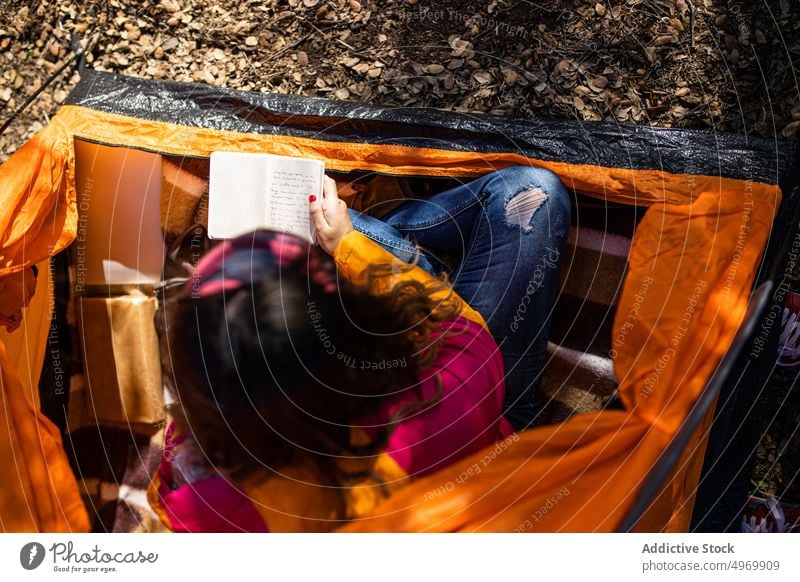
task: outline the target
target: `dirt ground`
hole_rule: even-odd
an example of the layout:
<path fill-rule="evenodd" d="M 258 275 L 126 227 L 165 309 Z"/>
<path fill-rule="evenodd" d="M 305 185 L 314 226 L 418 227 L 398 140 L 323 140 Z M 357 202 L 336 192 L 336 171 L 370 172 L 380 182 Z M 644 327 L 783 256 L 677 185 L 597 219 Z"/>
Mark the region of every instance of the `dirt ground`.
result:
<path fill-rule="evenodd" d="M 543 116 L 697 128 L 793 139 L 800 129 L 800 104 L 796 65 L 800 46 L 800 3 L 790 0 L 630 0 L 618 2 L 446 0 L 442 1 L 274 0 L 164 0 L 157 2 L 122 0 L 90 0 L 78 3 L 61 0 L 1 0 L 0 5 L 0 101 L 6 118 L 70 53 L 71 34 L 76 32 L 89 47 L 88 62 L 92 68 L 137 76 L 214 84 L 238 89 L 312 95 L 387 105 L 427 106 L 508 116 Z M 0 139 L 0 158 L 8 155 L 49 118 L 77 78 L 65 73 Z"/>
<path fill-rule="evenodd" d="M 800 2 L 793 0 L 624 0 L 620 1 L 414 0 L 217 0 L 163 0 L 156 2 L 125 0 L 88 0 L 80 3 L 61 0 L 0 0 L 0 118 L 4 121 L 71 55 L 72 34 L 86 50 L 90 68 L 143 77 L 210 84 L 244 90 L 301 94 L 385 105 L 424 106 L 512 117 L 558 117 L 742 133 L 774 139 L 800 138 Z M 773 377 L 773 388 L 786 402 L 763 441 L 753 488 L 800 503 L 800 437 L 796 431 L 800 414 L 797 374 L 781 371 Z M 48 122 L 79 77 L 69 68 L 32 103 L 0 138 L 0 162 Z"/>

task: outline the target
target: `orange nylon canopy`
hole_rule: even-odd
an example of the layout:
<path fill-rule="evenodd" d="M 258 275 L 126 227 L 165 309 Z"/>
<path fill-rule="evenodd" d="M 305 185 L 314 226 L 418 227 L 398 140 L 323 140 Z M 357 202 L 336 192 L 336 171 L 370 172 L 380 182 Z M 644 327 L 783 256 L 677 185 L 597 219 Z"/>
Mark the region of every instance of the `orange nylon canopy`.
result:
<path fill-rule="evenodd" d="M 336 142 L 285 135 L 266 135 L 200 128 L 106 113 L 79 106 L 64 106 L 46 127 L 0 167 L 0 282 L 66 248 L 76 236 L 78 214 L 75 195 L 73 138 L 176 155 L 206 157 L 213 151 L 260 151 L 324 159 L 329 170 L 370 170 L 389 174 L 473 177 L 510 165 L 531 164 L 551 169 L 569 187 L 603 200 L 649 207 L 634 236 L 628 272 L 614 324 L 615 369 L 626 410 L 576 415 L 564 424 L 527 430 L 435 474 L 412 483 L 382 504 L 375 515 L 346 525 L 344 531 L 613 531 L 631 504 L 647 472 L 670 441 L 732 341 L 744 317 L 754 277 L 781 196 L 778 186 L 718 177 L 674 174 L 653 169 L 626 169 L 532 159 L 515 152 L 478 153 L 387 144 Z M 4 347 L 0 344 L 0 469 L 7 477 L 0 491 L 0 529 L 7 531 L 83 531 L 89 524 L 55 426 L 36 409 Z M 693 439 L 668 484 L 639 526 L 643 530 L 687 530 L 707 436 L 709 417 Z M 19 308 L 9 290 L 13 285 L 0 285 L 0 303 L 7 311 Z M 30 334 L 33 343 L 44 336 Z"/>

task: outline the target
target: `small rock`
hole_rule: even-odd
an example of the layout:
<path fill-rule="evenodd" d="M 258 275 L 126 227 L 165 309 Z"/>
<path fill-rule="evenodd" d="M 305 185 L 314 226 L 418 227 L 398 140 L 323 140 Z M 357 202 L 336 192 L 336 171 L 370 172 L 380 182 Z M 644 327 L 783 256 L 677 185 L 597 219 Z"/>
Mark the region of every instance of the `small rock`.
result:
<path fill-rule="evenodd" d="M 501 71 L 504 77 L 504 81 L 507 85 L 511 86 L 515 85 L 519 77 L 518 73 L 512 69 L 507 68 L 503 68 Z"/>
<path fill-rule="evenodd" d="M 675 117 L 681 118 L 685 116 L 689 111 L 688 109 L 680 105 L 673 105 L 671 109 L 670 108 L 670 113 Z"/>
<path fill-rule="evenodd" d="M 254 47 L 258 45 L 258 38 L 255 36 L 250 36 L 245 39 L 245 45 L 250 47 Z"/>
<path fill-rule="evenodd" d="M 309 59 L 307 53 L 303 51 L 298 51 L 297 55 L 297 59 L 298 65 L 302 66 L 303 67 L 307 67 L 309 63 Z"/>
<path fill-rule="evenodd" d="M 419 63 L 415 62 L 409 62 L 410 65 L 416 75 L 420 75 L 424 73 L 425 67 Z"/>
<path fill-rule="evenodd" d="M 335 98 L 343 100 L 346 99 L 350 96 L 350 91 L 346 88 L 342 88 L 335 91 L 334 94 Z"/>
<path fill-rule="evenodd" d="M 477 82 L 481 84 L 485 84 L 489 83 L 492 79 L 491 75 L 487 72 L 482 70 L 474 73 L 473 77 Z"/>
<path fill-rule="evenodd" d="M 153 53 L 154 57 L 158 59 L 162 59 L 164 57 L 165 53 L 161 46 L 157 47 L 156 47 Z"/>
<path fill-rule="evenodd" d="M 430 73 L 431 74 L 438 74 L 444 71 L 444 67 L 440 64 L 430 64 L 425 67 L 426 72 Z"/>
<path fill-rule="evenodd" d="M 448 42 L 453 50 L 450 56 L 457 57 L 463 56 L 466 58 L 470 58 L 475 54 L 472 50 L 472 43 L 468 41 L 455 37 Z"/>
<path fill-rule="evenodd" d="M 215 79 L 213 75 L 209 71 L 205 70 L 197 71 L 192 75 L 196 81 L 200 81 L 204 82 L 208 84 L 213 84 Z"/>
<path fill-rule="evenodd" d="M 569 59 L 563 59 L 557 63 L 554 67 L 552 72 L 554 76 L 560 76 L 567 72 L 571 69 L 572 65 L 572 61 Z"/>
<path fill-rule="evenodd" d="M 167 12 L 172 14 L 180 11 L 181 7 L 180 3 L 176 0 L 161 0 L 160 4 Z"/>
<path fill-rule="evenodd" d="M 382 70 L 379 68 L 375 67 L 368 70 L 368 76 L 371 78 L 376 78 L 380 76 Z"/>
<path fill-rule="evenodd" d="M 595 11 L 599 16 L 603 16 L 606 14 L 606 10 L 605 6 L 601 3 L 597 3 L 595 6 Z"/>

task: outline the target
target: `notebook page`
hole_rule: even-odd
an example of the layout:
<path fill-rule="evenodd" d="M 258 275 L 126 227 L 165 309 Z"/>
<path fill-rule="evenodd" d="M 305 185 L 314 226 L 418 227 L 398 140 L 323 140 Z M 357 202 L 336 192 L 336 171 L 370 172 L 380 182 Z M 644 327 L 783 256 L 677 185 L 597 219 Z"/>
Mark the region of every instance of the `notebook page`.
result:
<path fill-rule="evenodd" d="M 324 173 L 324 164 L 320 161 L 280 156 L 271 156 L 271 162 L 269 167 L 268 188 L 266 199 L 266 222 L 268 228 L 288 232 L 313 241 L 314 237 L 309 212 L 308 194 L 322 195 L 322 180 Z"/>
<path fill-rule="evenodd" d="M 211 152 L 210 160 L 208 227 L 209 238 L 222 239 L 232 238 L 265 227 L 265 212 L 267 181 L 267 167 L 271 155 L 229 152 Z"/>

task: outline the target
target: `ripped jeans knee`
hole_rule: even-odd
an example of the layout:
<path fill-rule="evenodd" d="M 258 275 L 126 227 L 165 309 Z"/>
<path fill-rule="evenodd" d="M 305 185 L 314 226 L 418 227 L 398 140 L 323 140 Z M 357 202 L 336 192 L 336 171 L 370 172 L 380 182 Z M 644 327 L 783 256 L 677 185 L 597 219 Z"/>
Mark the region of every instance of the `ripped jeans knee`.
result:
<path fill-rule="evenodd" d="M 544 206 L 546 216 L 541 217 L 547 228 L 560 232 L 565 230 L 570 220 L 570 205 L 569 194 L 560 179 L 553 173 L 546 169 L 527 166 L 513 166 L 495 173 L 498 183 L 495 187 L 497 192 L 504 191 L 504 218 L 507 226 L 521 229 L 525 233 L 532 231 L 537 213 Z"/>
<path fill-rule="evenodd" d="M 533 229 L 532 222 L 533 217 L 536 212 L 548 198 L 547 194 L 541 187 L 529 187 L 519 192 L 505 202 L 505 214 L 506 224 L 510 226 L 513 225 L 519 227 L 526 233 Z"/>

